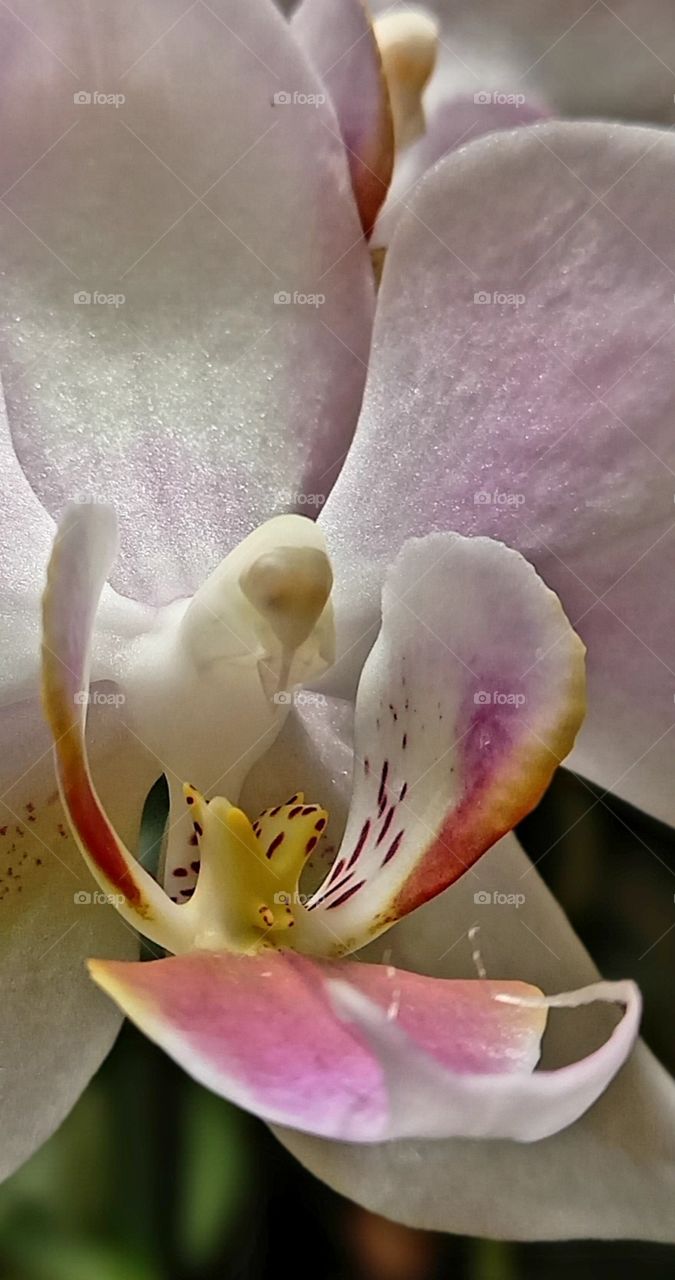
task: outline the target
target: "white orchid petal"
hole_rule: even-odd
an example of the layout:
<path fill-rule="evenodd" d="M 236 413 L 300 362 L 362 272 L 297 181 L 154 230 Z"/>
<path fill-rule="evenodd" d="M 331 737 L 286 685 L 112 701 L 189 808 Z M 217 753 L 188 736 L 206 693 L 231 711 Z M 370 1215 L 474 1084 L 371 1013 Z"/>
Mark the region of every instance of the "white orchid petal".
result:
<path fill-rule="evenodd" d="M 186 5 L 174 0 L 102 0 L 93 16 L 88 0 L 56 0 L 48 7 L 30 0 L 19 18 L 8 5 L 0 8 L 0 40 L 3 50 L 2 108 L 5 142 L 0 165 L 3 293 L 0 315 L 1 365 L 11 431 L 20 463 L 38 497 L 53 515 L 79 496 L 111 501 L 120 514 L 121 550 L 113 585 L 138 598 L 162 604 L 191 593 L 235 543 L 276 511 L 317 509 L 330 489 L 353 432 L 365 374 L 374 293 L 370 263 L 352 194 L 343 143 L 327 95 L 283 19 L 269 0 L 223 0 Z"/>

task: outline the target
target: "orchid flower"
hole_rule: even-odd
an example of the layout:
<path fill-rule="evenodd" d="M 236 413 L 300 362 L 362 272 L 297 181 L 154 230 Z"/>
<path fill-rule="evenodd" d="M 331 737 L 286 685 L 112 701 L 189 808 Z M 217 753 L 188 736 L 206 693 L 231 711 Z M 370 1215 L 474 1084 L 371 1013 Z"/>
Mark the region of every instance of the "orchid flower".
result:
<path fill-rule="evenodd" d="M 506 1137 L 529 1141 L 545 1137 L 578 1118 L 597 1098 L 634 1047 L 640 1002 L 633 983 L 602 984 L 548 998 L 523 983 L 429 981 L 393 967 L 319 962 L 354 952 L 459 877 L 537 799 L 569 747 L 583 709 L 583 647 L 566 622 L 557 600 L 520 556 L 495 542 L 439 535 L 406 544 L 386 580 L 381 631 L 364 668 L 355 709 L 356 754 L 353 793 L 344 836 L 329 871 L 304 902 L 300 874 L 326 831 L 328 812 L 299 793 L 262 811 L 253 822 L 225 796 L 208 799 L 190 783 L 183 785 L 191 823 L 195 887 L 182 899 L 165 894 L 117 836 L 93 786 L 85 743 L 88 656 L 96 606 L 115 553 L 110 508 L 72 507 L 61 523 L 50 565 L 44 603 L 44 702 L 54 738 L 62 802 L 76 842 L 104 892 L 128 922 L 175 957 L 149 963 L 91 960 L 91 974 L 132 1019 L 203 1083 L 268 1119 L 329 1138 L 371 1143 L 398 1137 Z M 228 600 L 228 622 L 243 635 L 252 605 L 278 634 L 298 632 L 301 643 L 321 624 L 328 602 L 326 559 L 315 547 L 308 564 L 295 545 L 278 547 L 278 521 L 264 526 L 224 561 L 223 576 L 240 584 L 242 603 Z M 606 1044 L 581 1063 L 532 1075 L 547 1009 L 596 1001 L 621 1001 L 627 1012 Z M 227 706 L 232 738 L 247 738 L 249 710 Z M 233 659 L 231 669 L 261 668 L 260 638 L 247 655 Z M 479 686 L 493 681 L 512 691 L 493 703 Z M 183 885 L 187 867 L 167 867 L 168 883 Z M 212 641 L 212 614 L 200 614 L 207 649 Z M 199 671 L 205 687 L 212 686 L 212 660 Z M 250 545 L 264 546 L 273 546 L 250 561 Z M 281 519 L 291 534 L 301 517 Z"/>
<path fill-rule="evenodd" d="M 327 88 L 293 29 L 266 0 L 30 5 L 21 19 L 0 11 L 3 55 L 2 784 L 0 893 L 8 922 L 4 935 L 3 1170 L 10 1171 L 55 1129 L 103 1057 L 120 1025 L 114 1005 L 102 997 L 83 971 L 86 957 L 99 958 L 99 977 L 137 955 L 138 904 L 162 917 L 155 943 L 172 951 L 166 921 L 176 922 L 176 956 L 123 971 L 137 976 L 197 965 L 199 864 L 182 783 L 195 785 L 194 801 L 241 824 L 303 792 L 304 824 L 327 805 L 327 844 L 356 839 L 394 781 L 375 748 L 381 732 L 399 727 L 401 688 L 382 716 L 368 702 L 385 694 L 378 671 L 407 649 L 404 587 L 423 588 L 429 535 L 446 539 L 453 586 L 429 574 L 457 616 L 441 619 L 470 669 L 473 657 L 506 659 L 484 601 L 517 610 L 533 597 L 530 629 L 512 616 L 509 674 L 531 680 L 541 699 L 501 724 L 515 734 L 518 788 L 480 836 L 468 826 L 455 835 L 461 865 L 497 842 L 459 878 L 434 874 L 424 893 L 406 906 L 437 895 L 378 939 L 373 894 L 363 887 L 330 912 L 359 926 L 346 950 L 370 938 L 371 980 L 321 945 L 233 957 L 248 973 L 286 973 L 287 1008 L 304 973 L 321 993 L 322 1025 L 356 1042 L 372 1091 L 368 1128 L 333 1142 L 289 1097 L 263 1112 L 286 1124 L 279 1136 L 329 1183 L 390 1216 L 419 1225 L 508 1237 L 672 1233 L 674 1092 L 642 1045 L 593 1107 L 532 1107 L 559 1132 L 533 1143 L 461 1136 L 456 1099 L 480 1096 L 485 1047 L 511 1047 L 497 1027 L 522 1029 L 517 1070 L 494 1092 L 502 1111 L 493 1133 L 514 1133 L 523 1098 L 536 1096 L 545 1072 L 530 1073 L 552 995 L 594 984 L 598 973 L 513 837 L 498 839 L 537 798 L 571 742 L 577 711 L 553 682 L 550 705 L 537 683 L 539 668 L 563 672 L 571 632 L 517 550 L 553 589 L 588 648 L 589 714 L 569 762 L 583 775 L 671 822 L 672 672 L 675 666 L 669 594 L 663 587 L 672 537 L 673 251 L 663 207 L 675 161 L 668 133 L 619 126 L 547 123 L 485 138 L 446 159 L 423 180 L 389 245 L 374 329 L 372 267 L 363 231 L 371 219 Z M 61 785 L 83 848 L 98 856 L 102 831 L 114 867 L 141 877 L 126 919 L 99 902 L 55 792 L 50 741 L 38 704 L 39 598 L 54 536 L 66 502 L 86 498 L 113 503 L 120 521 L 120 551 L 95 617 L 86 745 L 100 807 L 88 787 L 79 722 L 63 721 Z M 56 630 L 46 641 L 84 694 L 87 638 L 111 555 L 111 533 L 92 528 L 68 574 L 67 538 L 54 553 Z M 414 974 L 499 984 L 474 1041 L 480 1053 L 434 1059 L 434 1044 L 411 1022 Z M 633 989 L 614 992 L 627 1009 L 617 1031 L 603 1022 L 604 989 L 553 1063 L 602 1088 L 635 1034 Z M 127 855 L 134 849 L 145 794 L 161 772 L 170 780 L 167 896 Z M 328 921 L 328 904 L 272 903 L 244 888 L 243 912 L 292 908 L 285 943 Z M 518 920 L 494 909 L 477 947 L 465 937 L 476 921 L 475 892 L 525 893 Z M 418 1111 L 406 1129 L 388 1087 L 414 1059 Z M 381 153 L 379 106 L 363 121 L 363 164 Z M 474 995 L 446 991 L 449 1029 L 469 1017 Z M 441 1138 L 429 1095 L 441 1089 L 458 1123 Z M 432 799 L 432 830 L 448 808 L 457 818 L 447 776 Z M 545 764 L 529 772 L 527 722 L 541 733 Z M 280 697 L 302 681 L 325 701 L 292 703 Z M 380 772 L 351 728 L 359 688 L 359 733 L 372 736 Z M 560 669 L 536 638 L 560 628 Z M 384 869 L 411 871 L 403 839 Z M 378 849 L 384 859 L 399 833 L 395 813 Z M 452 700 L 473 687 L 437 677 Z M 335 1084 L 335 1128 L 350 1108 Z M 435 618 L 433 593 L 417 613 Z"/>

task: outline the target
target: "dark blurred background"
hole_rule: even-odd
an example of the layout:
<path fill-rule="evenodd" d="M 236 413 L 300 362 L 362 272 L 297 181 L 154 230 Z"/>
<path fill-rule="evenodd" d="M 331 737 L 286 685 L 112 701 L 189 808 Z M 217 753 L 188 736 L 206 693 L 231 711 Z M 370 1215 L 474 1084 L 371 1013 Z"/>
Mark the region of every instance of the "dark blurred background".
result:
<path fill-rule="evenodd" d="M 573 1271 L 578 1280 L 643 1276 L 659 1280 L 675 1276 L 675 1248 L 635 1243 L 508 1244 L 411 1231 L 370 1215 L 334 1194 L 301 1169 L 262 1124 L 201 1089 L 131 1027 L 126 1025 L 112 1054 L 57 1135 L 0 1190 L 0 1280 L 265 1280 L 287 1270 L 331 1280 L 550 1280 Z M 519 833 L 530 855 L 542 858 L 538 866 L 607 977 L 635 977 L 645 996 L 644 1036 L 664 1062 L 675 1072 L 675 1031 L 672 1015 L 672 983 L 675 972 L 675 834 L 562 771 L 537 811 L 523 825 Z"/>

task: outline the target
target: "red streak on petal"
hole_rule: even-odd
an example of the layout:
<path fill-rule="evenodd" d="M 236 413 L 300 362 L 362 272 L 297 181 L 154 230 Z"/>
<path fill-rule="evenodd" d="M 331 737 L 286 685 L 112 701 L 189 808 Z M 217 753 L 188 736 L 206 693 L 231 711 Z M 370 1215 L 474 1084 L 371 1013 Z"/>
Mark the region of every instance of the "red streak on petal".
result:
<path fill-rule="evenodd" d="M 127 901 L 139 908 L 143 902 L 140 889 L 131 876 L 117 843 L 115 835 L 97 798 L 83 765 L 73 763 L 64 782 L 64 793 L 71 820 L 81 841 L 92 860 L 109 882 L 123 894 Z"/>

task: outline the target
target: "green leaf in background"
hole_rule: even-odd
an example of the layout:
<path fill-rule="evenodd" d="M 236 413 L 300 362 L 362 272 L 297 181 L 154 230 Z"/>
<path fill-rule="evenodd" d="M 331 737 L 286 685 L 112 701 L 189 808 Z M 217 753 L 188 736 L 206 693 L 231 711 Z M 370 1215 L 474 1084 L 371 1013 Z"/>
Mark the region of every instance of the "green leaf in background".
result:
<path fill-rule="evenodd" d="M 193 1085 L 187 1089 L 183 1104 L 178 1175 L 179 1180 L 177 1237 L 184 1262 L 190 1267 L 201 1267 L 216 1255 L 231 1231 L 249 1189 L 252 1171 L 248 1155 L 247 1118 L 230 1105 L 203 1089 Z"/>

